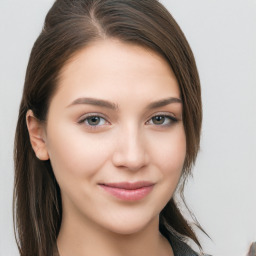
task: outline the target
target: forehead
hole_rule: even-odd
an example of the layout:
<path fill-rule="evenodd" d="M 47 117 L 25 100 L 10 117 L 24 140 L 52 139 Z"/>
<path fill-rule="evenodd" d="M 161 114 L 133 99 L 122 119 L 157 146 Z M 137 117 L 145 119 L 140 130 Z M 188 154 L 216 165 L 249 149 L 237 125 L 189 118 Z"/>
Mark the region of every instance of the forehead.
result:
<path fill-rule="evenodd" d="M 66 64 L 62 69 L 59 77 L 57 94 L 66 94 L 65 100 L 70 100 L 83 96 L 83 97 L 98 96 L 105 98 L 111 97 L 114 98 L 122 95 L 127 96 L 134 97 L 138 96 L 142 97 L 155 98 L 158 94 L 160 98 L 166 96 L 165 94 L 173 94 L 169 96 L 179 97 L 179 87 L 175 76 L 167 61 L 158 54 L 151 50 L 137 45 L 125 43 L 117 40 L 109 39 L 100 41 L 93 43 L 76 53 Z"/>

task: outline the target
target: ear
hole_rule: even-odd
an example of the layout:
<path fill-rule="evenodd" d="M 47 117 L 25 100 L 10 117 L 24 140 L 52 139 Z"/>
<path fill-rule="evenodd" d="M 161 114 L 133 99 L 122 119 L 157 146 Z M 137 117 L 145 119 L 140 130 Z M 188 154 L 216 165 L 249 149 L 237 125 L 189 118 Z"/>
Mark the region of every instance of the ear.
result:
<path fill-rule="evenodd" d="M 26 116 L 26 121 L 27 127 L 29 134 L 31 144 L 34 151 L 38 159 L 43 160 L 48 160 L 49 158 L 49 156 L 45 141 L 45 132 L 43 124 L 35 117 L 32 111 L 33 110 L 28 110 Z"/>

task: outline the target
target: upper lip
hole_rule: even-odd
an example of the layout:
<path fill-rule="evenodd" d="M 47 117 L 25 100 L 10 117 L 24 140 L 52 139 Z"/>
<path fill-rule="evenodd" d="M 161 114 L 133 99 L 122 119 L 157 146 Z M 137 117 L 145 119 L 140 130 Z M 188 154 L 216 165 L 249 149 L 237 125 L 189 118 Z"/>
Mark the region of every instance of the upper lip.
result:
<path fill-rule="evenodd" d="M 148 187 L 154 185 L 154 183 L 146 181 L 139 181 L 137 182 L 126 182 L 110 183 L 103 183 L 99 184 L 102 185 L 110 187 L 123 189 L 130 190 L 141 189 L 139 188 Z"/>

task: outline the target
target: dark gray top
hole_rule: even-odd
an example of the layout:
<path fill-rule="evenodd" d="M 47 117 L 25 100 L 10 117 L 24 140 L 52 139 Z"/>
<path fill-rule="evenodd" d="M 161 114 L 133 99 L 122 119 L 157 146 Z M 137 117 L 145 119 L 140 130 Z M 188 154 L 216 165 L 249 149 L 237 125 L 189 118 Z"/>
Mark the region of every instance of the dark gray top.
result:
<path fill-rule="evenodd" d="M 171 246 L 173 250 L 174 254 L 174 256 L 198 256 L 200 255 L 193 250 L 184 242 L 179 239 L 174 235 L 170 234 L 170 236 L 166 239 L 168 239 Z"/>

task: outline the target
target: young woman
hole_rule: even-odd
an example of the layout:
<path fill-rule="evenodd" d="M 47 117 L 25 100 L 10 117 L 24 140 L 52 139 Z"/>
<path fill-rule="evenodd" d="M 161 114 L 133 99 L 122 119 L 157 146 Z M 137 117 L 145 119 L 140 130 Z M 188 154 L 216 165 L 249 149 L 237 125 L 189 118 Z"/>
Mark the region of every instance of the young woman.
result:
<path fill-rule="evenodd" d="M 175 201 L 176 194 L 183 191 L 185 181 L 190 173 L 199 148 L 201 123 L 202 119 L 200 84 L 194 57 L 188 44 L 180 28 L 167 10 L 156 0 L 139 1 L 135 0 L 57 0 L 47 15 L 43 29 L 33 47 L 28 65 L 15 139 L 15 172 L 14 210 L 17 239 L 20 255 L 25 256 L 37 255 L 84 256 L 137 256 L 198 255 L 186 243 L 187 239 L 191 239 L 201 248 L 195 233 L 182 215 Z"/>

